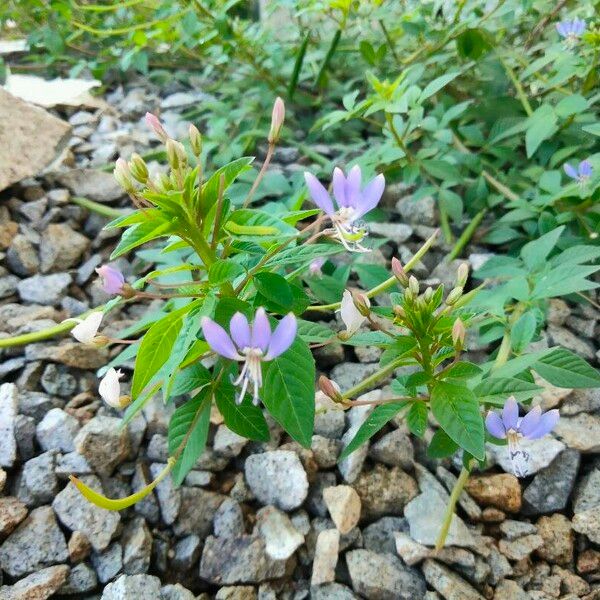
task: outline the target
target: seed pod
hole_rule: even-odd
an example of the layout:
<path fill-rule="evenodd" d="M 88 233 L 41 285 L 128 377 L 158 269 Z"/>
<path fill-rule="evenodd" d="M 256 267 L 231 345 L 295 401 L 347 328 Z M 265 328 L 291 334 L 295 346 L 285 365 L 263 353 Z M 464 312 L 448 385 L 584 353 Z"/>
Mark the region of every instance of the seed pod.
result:
<path fill-rule="evenodd" d="M 454 305 L 461 297 L 463 293 L 463 288 L 461 287 L 455 287 L 449 294 L 446 300 L 446 305 L 450 306 Z"/>

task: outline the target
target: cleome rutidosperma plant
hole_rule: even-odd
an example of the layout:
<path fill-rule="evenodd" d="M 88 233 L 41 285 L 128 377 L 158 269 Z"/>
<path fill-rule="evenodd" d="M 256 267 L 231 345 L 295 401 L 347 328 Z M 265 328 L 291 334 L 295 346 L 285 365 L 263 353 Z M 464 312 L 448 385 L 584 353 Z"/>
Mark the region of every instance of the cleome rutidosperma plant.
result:
<path fill-rule="evenodd" d="M 411 271 L 435 242 L 435 233 L 404 266 L 394 257 L 388 279 L 368 291 L 345 290 L 334 304 L 313 303 L 311 283 L 322 277 L 329 258 L 338 253 L 369 253 L 368 230 L 361 217 L 376 207 L 384 191 L 385 179 L 379 174 L 363 185 L 360 168 L 334 169 L 331 194 L 311 173 L 304 174 L 312 206 L 303 210 L 304 196 L 292 207 L 275 214 L 248 206 L 266 171 L 283 126 L 285 106 L 279 98 L 274 104 L 267 157 L 242 206 L 233 206 L 227 192 L 237 176 L 249 168 L 253 158 L 240 158 L 209 175 L 202 170 L 200 132 L 192 125 L 185 145 L 169 138 L 157 117 L 148 114 L 148 123 L 165 145 L 170 171 L 153 179 L 140 156 L 116 162 L 115 176 L 131 198 L 136 210 L 106 226 L 126 228 L 111 258 L 115 259 L 161 237 L 167 240 L 159 253 L 172 257 L 168 267 L 153 270 L 130 286 L 118 269 L 108 264 L 97 269 L 105 291 L 116 296 L 108 304 L 64 325 L 76 339 L 85 344 L 128 344 L 125 350 L 103 370 L 98 393 L 112 407 L 125 410 L 122 423 L 128 423 L 152 396 L 160 392 L 165 403 L 187 395 L 172 415 L 168 435 L 170 458 L 164 470 L 147 486 L 129 497 L 109 500 L 74 477 L 70 478 L 88 500 L 107 509 L 122 510 L 144 497 L 168 474 L 180 485 L 206 445 L 212 405 L 216 405 L 228 429 L 251 440 L 269 441 L 265 410 L 300 444 L 310 448 L 314 422 L 316 368 L 310 347 L 336 343 L 380 347 L 382 352 L 378 371 L 350 389 L 343 390 L 333 381 L 321 376 L 318 385 L 329 408 L 343 410 L 370 403 L 375 407 L 340 456 L 344 458 L 384 427 L 393 417 L 402 416 L 413 435 L 423 437 L 430 422 L 436 427 L 427 452 L 435 459 L 458 454 L 463 465 L 441 526 L 437 547 L 443 546 L 458 499 L 471 471 L 486 460 L 486 443 L 506 445 L 516 476 L 527 476 L 530 457 L 526 441 L 549 434 L 559 418 L 557 410 L 542 414 L 539 407 L 527 408 L 539 390 L 534 372 L 556 387 L 600 387 L 600 375 L 580 357 L 559 347 L 529 353 L 525 350 L 543 323 L 548 297 L 579 292 L 596 286 L 585 277 L 597 269 L 586 264 L 598 257 L 598 249 L 582 246 L 556 254 L 555 249 L 562 227 L 523 248 L 520 258 L 501 258 L 487 264 L 477 275 L 497 280 L 467 292 L 468 264 L 459 266 L 452 289 L 423 287 Z M 161 312 L 133 330 L 138 339 L 124 340 L 105 337 L 101 332 L 103 315 L 118 305 L 147 299 L 165 299 Z M 485 331 L 491 341 L 502 338 L 496 355 L 479 366 L 465 359 L 469 329 Z M 375 400 L 355 399 L 391 376 L 401 367 L 409 367 L 391 381 L 392 397 Z M 136 357 L 130 395 L 121 394 L 121 372 L 114 367 Z M 342 332 L 307 319 L 312 315 L 331 316 L 338 310 L 346 329 Z"/>

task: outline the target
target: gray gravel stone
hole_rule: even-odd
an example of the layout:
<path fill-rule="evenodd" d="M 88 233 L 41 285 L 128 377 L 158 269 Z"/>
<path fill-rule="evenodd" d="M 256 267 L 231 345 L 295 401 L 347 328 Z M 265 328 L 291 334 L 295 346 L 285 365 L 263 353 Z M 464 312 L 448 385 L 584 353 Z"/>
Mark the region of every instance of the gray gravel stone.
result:
<path fill-rule="evenodd" d="M 143 517 L 137 517 L 128 522 L 124 529 L 121 538 L 121 542 L 123 549 L 123 572 L 129 575 L 144 573 L 148 571 L 150 563 L 152 544 L 152 537 Z"/>
<path fill-rule="evenodd" d="M 13 239 L 10 246 L 7 251 L 6 256 L 7 265 L 12 272 L 22 277 L 28 277 L 35 274 L 39 268 L 39 260 L 37 251 L 26 235 L 18 234 Z"/>
<path fill-rule="evenodd" d="M 422 570 L 428 584 L 441 594 L 442 597 L 447 600 L 484 600 L 486 599 L 469 584 L 449 569 L 434 560 L 428 559 L 423 562 Z"/>
<path fill-rule="evenodd" d="M 252 584 L 282 577 L 286 574 L 286 561 L 271 559 L 266 553 L 264 540 L 260 537 L 247 535 L 231 539 L 209 536 L 206 540 L 202 555 L 200 567 L 200 577 L 210 583 L 230 585 L 243 583 Z"/>
<path fill-rule="evenodd" d="M 161 588 L 160 600 L 196 600 L 196 596 L 191 592 L 180 584 L 168 584 Z M 201 596 L 197 597 L 201 600 Z"/>
<path fill-rule="evenodd" d="M 134 575 L 122 575 L 115 581 L 107 585 L 104 589 L 101 600 L 129 600 L 145 598 L 160 599 L 160 594 L 161 584 L 159 578 L 151 575 L 139 574 Z"/>
<path fill-rule="evenodd" d="M 378 553 L 387 552 L 392 554 L 396 554 L 395 532 L 399 532 L 408 533 L 409 529 L 408 521 L 402 517 L 385 516 L 364 528 L 362 532 L 363 536 L 364 548 Z"/>
<path fill-rule="evenodd" d="M 18 578 L 46 567 L 59 563 L 67 561 L 69 556 L 64 536 L 57 523 L 54 513 L 50 507 L 44 506 L 35 509 L 30 514 L 10 535 L 3 543 L 0 549 L 0 562 L 4 571 L 12 577 Z"/>
<path fill-rule="evenodd" d="M 17 387 L 11 383 L 5 383 L 0 386 L 0 467 L 12 467 L 16 461 L 17 455 L 17 442 L 15 436 L 15 420 L 17 415 L 18 403 L 18 396 Z"/>
<path fill-rule="evenodd" d="M 172 525 L 178 516 L 181 504 L 181 489 L 174 487 L 170 477 L 165 477 L 156 487 L 154 491 L 158 500 L 161 516 L 166 525 Z M 150 464 L 150 472 L 153 479 L 167 466 L 165 464 L 157 463 Z"/>
<path fill-rule="evenodd" d="M 414 450 L 409 436 L 400 429 L 397 429 L 382 436 L 378 441 L 371 445 L 369 452 L 369 456 L 373 459 L 391 466 L 399 466 L 405 469 L 411 469 L 414 461 Z"/>
<path fill-rule="evenodd" d="M 435 207 L 435 202 L 433 197 L 429 196 L 422 198 L 414 202 L 412 195 L 407 195 L 399 200 L 396 204 L 396 208 L 403 220 L 411 224 L 415 224 L 432 226 L 436 226 Z"/>
<path fill-rule="evenodd" d="M 62 297 L 72 281 L 72 277 L 67 273 L 57 273 L 49 275 L 37 275 L 21 280 L 18 285 L 18 290 L 21 301 L 45 305 L 55 305 L 59 304 Z"/>
<path fill-rule="evenodd" d="M 582 512 L 600 506 L 600 468 L 595 468 L 580 479 L 575 490 L 573 504 L 573 513 Z"/>
<path fill-rule="evenodd" d="M 338 583 L 329 583 L 319 586 L 317 586 L 311 589 L 311 600 L 358 600 L 358 597 L 347 587 Z"/>
<path fill-rule="evenodd" d="M 425 582 L 420 574 L 415 570 L 404 565 L 398 557 L 390 554 L 380 554 L 366 550 L 357 549 L 346 553 L 346 560 L 353 588 L 356 592 L 371 600 L 413 600 L 424 596 L 426 589 Z"/>
<path fill-rule="evenodd" d="M 44 390 L 49 394 L 66 398 L 72 397 L 77 389 L 77 381 L 74 376 L 67 372 L 64 367 L 60 367 L 51 363 L 46 366 L 42 374 L 40 382 Z"/>
<path fill-rule="evenodd" d="M 56 174 L 54 177 L 59 184 L 69 189 L 74 196 L 82 196 L 98 202 L 109 202 L 114 201 L 124 196 L 124 192 L 111 174 L 97 169 L 72 169 L 63 173 Z"/>
<path fill-rule="evenodd" d="M 24 466 L 19 478 L 18 497 L 29 506 L 36 506 L 51 502 L 58 490 L 58 479 L 55 473 L 56 457 L 56 452 L 46 452 L 27 461 Z"/>
<path fill-rule="evenodd" d="M 308 482 L 306 473 L 296 453 L 289 451 L 271 451 L 260 454 L 253 454 L 246 459 L 245 466 L 245 475 L 249 486 L 254 494 L 263 505 L 272 504 L 284 510 L 292 510 L 300 506 L 306 498 L 308 493 Z M 285 472 L 285 477 L 280 476 Z"/>
<path fill-rule="evenodd" d="M 183 572 L 191 570 L 197 562 L 200 556 L 201 550 L 201 538 L 193 533 L 177 541 L 173 549 L 173 557 L 171 560 L 171 565 L 175 570 Z"/>
<path fill-rule="evenodd" d="M 231 498 L 225 498 L 216 511 L 214 516 L 213 523 L 214 533 L 216 537 L 231 538 L 235 538 L 245 534 L 246 530 L 244 518 L 240 504 Z"/>
<path fill-rule="evenodd" d="M 116 511 L 110 511 L 99 507 L 87 501 L 71 482 L 56 496 L 52 504 L 55 511 L 63 525 L 73 531 L 77 530 L 85 534 L 95 551 L 102 551 L 107 547 L 116 531 L 120 521 L 120 513 Z M 81 478 L 84 484 L 101 493 L 103 492 L 100 480 L 94 476 L 86 476 Z"/>
<path fill-rule="evenodd" d="M 534 515 L 555 512 L 565 508 L 569 500 L 579 468 L 580 458 L 579 452 L 568 448 L 559 454 L 549 466 L 539 472 L 523 493 L 523 514 Z"/>
<path fill-rule="evenodd" d="M 36 428 L 36 435 L 38 442 L 43 449 L 47 451 L 52 450 L 68 453 L 75 450 L 75 446 L 74 441 L 80 428 L 79 423 L 74 417 L 59 408 L 54 408 L 48 411 Z"/>
<path fill-rule="evenodd" d="M 84 563 L 80 563 L 72 568 L 67 579 L 60 589 L 58 594 L 71 595 L 75 595 L 84 594 L 92 591 L 96 588 L 98 581 L 96 574 L 93 569 Z"/>
<path fill-rule="evenodd" d="M 583 453 L 600 453 L 600 416 L 596 414 L 581 413 L 573 417 L 564 417 L 560 419 L 555 428 L 556 435 L 561 438 L 566 445 Z"/>
<path fill-rule="evenodd" d="M 182 536 L 191 534 L 195 534 L 203 538 L 211 532 L 214 517 L 219 507 L 226 497 L 217 493 L 200 488 L 186 487 L 181 487 L 181 506 L 178 518 L 173 525 L 173 530 L 177 536 Z"/>
<path fill-rule="evenodd" d="M 40 268 L 42 273 L 47 273 L 53 271 L 64 271 L 76 265 L 80 260 L 90 243 L 89 239 L 78 232 L 74 230 L 65 223 L 50 223 L 42 234 L 40 245 Z"/>
<path fill-rule="evenodd" d="M 21 579 L 11 586 L 5 586 L 0 589 L 0 597 L 3 600 L 44 600 L 52 595 L 59 590 L 69 575 L 69 567 L 66 565 L 59 565 L 41 569 L 36 572 Z"/>
<path fill-rule="evenodd" d="M 256 531 L 262 536 L 265 541 L 265 549 L 268 556 L 273 559 L 284 560 L 288 559 L 304 542 L 304 536 L 298 532 L 287 515 L 273 506 L 268 506 L 259 510 L 256 515 Z"/>
<path fill-rule="evenodd" d="M 122 548 L 119 542 L 113 542 L 105 551 L 98 553 L 92 553 L 91 560 L 100 582 L 105 583 L 113 579 L 122 569 Z"/>

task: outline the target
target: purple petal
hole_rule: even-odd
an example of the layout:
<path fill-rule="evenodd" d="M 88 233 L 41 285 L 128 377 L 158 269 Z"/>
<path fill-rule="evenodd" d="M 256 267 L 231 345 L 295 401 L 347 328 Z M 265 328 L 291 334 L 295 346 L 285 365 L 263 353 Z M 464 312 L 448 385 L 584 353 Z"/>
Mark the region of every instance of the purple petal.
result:
<path fill-rule="evenodd" d="M 383 174 L 379 174 L 372 180 L 368 184 L 363 191 L 357 207 L 357 211 L 356 218 L 360 217 L 368 213 L 378 205 L 385 187 L 385 179 Z"/>
<path fill-rule="evenodd" d="M 511 429 L 516 430 L 518 422 L 519 414 L 519 410 L 518 405 L 515 398 L 512 396 L 507 399 L 507 400 L 502 411 L 502 420 L 506 431 Z"/>
<path fill-rule="evenodd" d="M 506 431 L 502 420 L 500 416 L 497 412 L 493 411 L 489 411 L 486 417 L 486 427 L 490 434 L 495 437 L 501 439 L 506 438 Z"/>
<path fill-rule="evenodd" d="M 254 348 L 259 348 L 264 352 L 266 351 L 271 339 L 271 331 L 269 321 L 264 308 L 260 307 L 256 312 L 255 318 L 252 326 L 251 345 Z"/>
<path fill-rule="evenodd" d="M 108 294 L 117 294 L 121 293 L 125 280 L 123 274 L 119 270 L 108 265 L 104 265 L 95 269 L 97 274 L 100 276 L 102 283 L 102 289 Z"/>
<path fill-rule="evenodd" d="M 224 329 L 211 319 L 207 317 L 203 317 L 201 323 L 205 339 L 213 351 L 226 358 L 237 360 L 240 358 L 232 340 Z"/>
<path fill-rule="evenodd" d="M 567 36 L 566 27 L 566 23 L 562 22 L 556 24 L 556 29 L 560 36 L 565 37 Z"/>
<path fill-rule="evenodd" d="M 590 161 L 586 159 L 580 162 L 578 168 L 578 172 L 580 177 L 590 177 L 592 174 L 593 169 L 592 165 Z"/>
<path fill-rule="evenodd" d="M 357 208 L 361 198 L 361 182 L 362 178 L 360 166 L 356 165 L 349 171 L 346 181 L 346 195 L 347 205 L 352 207 Z"/>
<path fill-rule="evenodd" d="M 336 167 L 333 172 L 332 183 L 333 181 L 333 194 L 338 206 L 340 207 L 344 207 L 348 206 L 348 197 L 346 187 L 346 179 L 341 169 Z"/>
<path fill-rule="evenodd" d="M 586 24 L 584 20 L 579 19 L 575 19 L 572 24 L 572 33 L 576 35 L 579 35 L 583 34 L 586 28 Z"/>
<path fill-rule="evenodd" d="M 538 426 L 542 412 L 541 413 L 541 408 L 538 404 L 524 416 L 521 420 L 519 424 L 519 430 L 521 434 L 525 437 L 529 437 L 532 431 Z"/>
<path fill-rule="evenodd" d="M 271 337 L 271 340 L 268 347 L 267 358 L 270 359 L 277 357 L 287 350 L 293 342 L 297 331 L 297 323 L 295 315 L 290 311 L 278 324 Z"/>
<path fill-rule="evenodd" d="M 325 187 L 311 174 L 305 171 L 304 175 L 307 186 L 313 202 L 329 216 L 333 215 L 335 211 L 333 205 L 333 203 Z"/>
<path fill-rule="evenodd" d="M 556 408 L 543 414 L 540 418 L 537 427 L 531 431 L 527 437 L 530 439 L 537 439 L 542 437 L 549 433 L 553 429 L 557 423 L 559 419 L 559 412 Z"/>
<path fill-rule="evenodd" d="M 576 169 L 570 164 L 569 163 L 565 163 L 564 167 L 563 167 L 566 174 L 573 179 L 577 179 L 578 177 L 578 173 Z"/>
<path fill-rule="evenodd" d="M 250 346 L 251 338 L 251 330 L 247 318 L 240 312 L 236 312 L 230 322 L 230 333 L 235 343 L 240 350 Z"/>

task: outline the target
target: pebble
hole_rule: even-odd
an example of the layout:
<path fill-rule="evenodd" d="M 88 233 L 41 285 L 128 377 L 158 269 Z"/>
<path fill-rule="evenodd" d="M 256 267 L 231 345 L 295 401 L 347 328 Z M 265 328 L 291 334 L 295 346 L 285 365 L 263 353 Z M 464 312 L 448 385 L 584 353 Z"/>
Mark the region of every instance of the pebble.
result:
<path fill-rule="evenodd" d="M 20 473 L 17 497 L 29 506 L 36 506 L 51 502 L 58 491 L 58 479 L 55 473 L 56 455 L 54 452 L 46 452 L 29 460 L 24 464 L 22 472 Z"/>
<path fill-rule="evenodd" d="M 0 384 L 0 467 L 12 467 L 17 459 L 17 442 L 15 436 L 15 421 L 18 410 L 18 394 L 16 385 L 10 383 Z"/>
<path fill-rule="evenodd" d="M 335 467 L 342 445 L 341 440 L 332 439 L 318 435 L 313 435 L 311 444 L 311 448 L 315 460 L 320 469 L 325 469 Z"/>
<path fill-rule="evenodd" d="M 369 441 L 360 446 L 350 454 L 342 459 L 338 463 L 338 468 L 343 478 L 346 483 L 353 483 L 359 475 L 367 456 L 369 448 Z M 363 423 L 373 410 L 373 406 L 367 405 L 352 407 L 348 412 L 349 427 L 343 435 L 341 440 L 343 450 L 353 440 Z M 378 400 L 381 396 L 381 390 L 376 390 L 360 397 L 360 400 Z"/>
<path fill-rule="evenodd" d="M 163 522 L 167 525 L 172 525 L 176 520 L 180 510 L 181 504 L 181 489 L 174 488 L 171 477 L 165 477 L 155 488 L 154 492 L 158 501 Z M 161 463 L 153 463 L 149 466 L 152 479 L 156 478 L 161 471 L 167 466 Z"/>
<path fill-rule="evenodd" d="M 414 202 L 412 195 L 407 195 L 396 202 L 396 209 L 400 214 L 402 220 L 412 224 L 432 226 L 436 226 L 435 203 L 433 197 L 429 196 L 422 198 Z"/>
<path fill-rule="evenodd" d="M 346 560 L 353 588 L 357 593 L 371 600 L 413 600 L 424 596 L 426 588 L 425 583 L 422 577 L 418 572 L 403 564 L 399 558 L 390 554 L 380 554 L 367 550 L 357 549 L 346 553 Z"/>
<path fill-rule="evenodd" d="M 96 588 L 98 581 L 95 571 L 85 563 L 80 563 L 72 568 L 71 569 L 68 578 L 61 587 L 58 593 L 66 595 L 75 595 L 84 594 L 92 591 Z"/>
<path fill-rule="evenodd" d="M 547 329 L 547 331 L 554 345 L 560 346 L 572 351 L 586 359 L 591 360 L 595 359 L 595 351 L 593 345 L 583 339 L 566 328 L 550 324 Z"/>
<path fill-rule="evenodd" d="M 145 520 L 141 517 L 135 517 L 124 528 L 121 538 L 121 542 L 123 550 L 123 573 L 130 575 L 144 573 L 148 571 L 150 563 L 152 544 L 152 536 L 146 524 Z"/>
<path fill-rule="evenodd" d="M 400 429 L 396 429 L 391 432 L 384 435 L 376 442 L 372 444 L 369 450 L 369 456 L 373 459 L 390 466 L 398 466 L 404 469 L 411 469 L 414 462 L 414 450 L 410 438 L 405 432 Z"/>
<path fill-rule="evenodd" d="M 97 169 L 72 169 L 55 176 L 56 181 L 62 186 L 69 189 L 74 196 L 81 196 L 102 203 L 107 202 L 111 202 L 123 197 L 124 193 L 122 189 L 111 174 Z"/>
<path fill-rule="evenodd" d="M 139 574 L 134 575 L 122 575 L 115 581 L 107 585 L 104 589 L 102 595 L 101 600 L 131 600 L 140 598 L 152 598 L 159 599 L 161 584 L 159 578 L 151 575 Z"/>
<path fill-rule="evenodd" d="M 562 565 L 570 564 L 573 559 L 574 551 L 574 535 L 572 531 L 571 523 L 567 517 L 559 512 L 552 515 L 540 517 L 536 524 L 537 531 L 543 540 L 543 545 L 536 550 L 536 554 L 546 562 Z"/>
<path fill-rule="evenodd" d="M 572 416 L 584 412 L 592 413 L 598 411 L 600 408 L 600 389 L 597 388 L 593 389 L 579 389 L 575 390 L 565 399 L 560 408 L 561 416 Z"/>
<path fill-rule="evenodd" d="M 493 599 L 496 600 L 532 600 L 532 596 L 523 589 L 517 582 L 505 578 L 497 587 Z"/>
<path fill-rule="evenodd" d="M 12 272 L 22 277 L 28 277 L 33 275 L 39 271 L 39 260 L 37 251 L 31 241 L 24 235 L 18 233 L 12 240 L 6 254 L 6 261 L 8 266 Z"/>
<path fill-rule="evenodd" d="M 120 513 L 116 511 L 110 511 L 99 507 L 86 500 L 73 484 L 69 483 L 55 498 L 52 505 L 58 517 L 63 525 L 72 531 L 78 531 L 84 534 L 96 552 L 100 552 L 108 546 L 120 523 Z M 80 478 L 84 484 L 99 492 L 104 493 L 99 479 L 94 475 Z"/>
<path fill-rule="evenodd" d="M 213 524 L 214 534 L 219 537 L 231 538 L 235 538 L 245 534 L 246 530 L 244 518 L 240 504 L 231 498 L 225 498 L 215 513 L 213 520 Z"/>
<path fill-rule="evenodd" d="M 468 481 L 465 487 L 468 492 L 480 505 L 487 506 L 492 506 L 507 512 L 518 513 L 522 505 L 521 488 L 518 480 L 514 475 L 508 474 L 497 474 L 491 475 L 472 476 Z"/>
<path fill-rule="evenodd" d="M 161 590 L 160 600 L 196 600 L 196 596 L 191 592 L 180 584 L 169 584 L 162 587 Z M 201 600 L 201 595 L 197 597 Z"/>
<path fill-rule="evenodd" d="M 289 517 L 283 512 L 273 506 L 268 506 L 259 510 L 256 515 L 256 526 L 258 533 L 262 536 L 265 541 L 265 549 L 268 556 L 273 559 L 280 560 L 285 560 L 292 556 L 295 552 L 304 542 L 304 535 L 297 531 Z"/>
<path fill-rule="evenodd" d="M 530 454 L 530 461 L 528 465 L 529 474 L 532 475 L 551 464 L 554 459 L 565 449 L 565 444 L 549 436 L 543 438 L 534 440 L 524 439 L 520 440 L 520 446 Z M 505 472 L 512 473 L 512 464 L 508 452 L 508 447 L 492 445 L 489 448 L 494 461 L 500 465 Z"/>
<path fill-rule="evenodd" d="M 340 532 L 336 529 L 327 529 L 319 533 L 317 537 L 312 568 L 311 585 L 315 586 L 333 582 L 335 579 L 335 571 L 338 560 L 340 537 Z"/>
<path fill-rule="evenodd" d="M 98 369 L 104 366 L 108 361 L 108 355 L 106 349 L 87 344 L 82 344 L 75 341 L 64 341 L 60 344 L 52 343 L 38 343 L 28 345 L 25 350 L 26 357 L 28 361 L 45 360 L 80 369 Z"/>
<path fill-rule="evenodd" d="M 171 560 L 171 566 L 178 571 L 184 572 L 192 569 L 199 559 L 201 551 L 201 541 L 200 537 L 194 534 L 192 534 L 177 541 L 173 549 L 174 554 Z"/>
<path fill-rule="evenodd" d="M 593 542 L 600 545 L 600 506 L 598 506 L 593 508 L 576 513 L 573 517 L 572 522 L 572 526 L 575 531 L 585 535 Z"/>
<path fill-rule="evenodd" d="M 544 542 L 543 538 L 537 534 L 533 534 L 529 535 L 526 535 L 513 540 L 499 540 L 499 549 L 505 556 L 511 560 L 518 561 L 528 557 L 533 551 L 541 547 Z"/>
<path fill-rule="evenodd" d="M 73 396 L 77 389 L 78 383 L 74 376 L 68 372 L 63 368 L 52 363 L 45 366 L 40 382 L 45 392 L 49 394 L 65 398 L 69 398 Z"/>
<path fill-rule="evenodd" d="M 0 548 L 0 562 L 4 571 L 11 577 L 18 578 L 46 567 L 59 563 L 65 562 L 68 558 L 67 546 L 63 534 L 58 525 L 52 507 L 44 506 L 33 510 L 25 520 L 9 535 Z"/>
<path fill-rule="evenodd" d="M 448 568 L 438 562 L 431 559 L 426 559 L 423 564 L 422 568 L 423 574 L 428 584 L 440 594 L 445 600 L 486 600 L 478 591 Z"/>
<path fill-rule="evenodd" d="M 259 501 L 264 505 L 272 504 L 285 511 L 289 511 L 299 507 L 307 497 L 308 491 L 308 481 L 306 473 L 302 464 L 296 453 L 291 451 L 269 451 L 264 453 L 250 455 L 245 461 L 245 477 L 250 488 Z M 285 477 L 280 476 L 285 472 Z"/>
<path fill-rule="evenodd" d="M 595 507 L 600 506 L 600 468 L 594 468 L 583 477 L 579 481 L 575 490 L 573 504 L 573 510 L 575 514 Z"/>
<path fill-rule="evenodd" d="M 0 536 L 4 538 L 10 534 L 21 521 L 27 516 L 28 512 L 25 504 L 15 497 L 9 496 L 5 497 L 0 497 Z"/>
<path fill-rule="evenodd" d="M 395 532 L 400 532 L 407 533 L 409 529 L 408 521 L 402 517 L 386 516 L 370 524 L 362 530 L 364 549 L 371 550 L 377 552 L 388 552 L 394 554 L 396 551 Z"/>
<path fill-rule="evenodd" d="M 214 517 L 219 507 L 225 498 L 223 495 L 200 488 L 181 487 L 181 503 L 178 518 L 173 525 L 174 532 L 178 536 L 182 536 L 190 534 L 196 534 L 203 538 L 211 532 Z"/>
<path fill-rule="evenodd" d="M 562 439 L 567 446 L 583 453 L 600 453 L 600 416 L 595 414 L 581 413 L 573 417 L 562 417 L 557 424 L 555 428 L 556 435 Z"/>
<path fill-rule="evenodd" d="M 245 438 L 228 429 L 225 425 L 219 425 L 215 434 L 213 445 L 213 450 L 218 453 L 231 458 L 239 455 L 248 442 L 248 439 Z"/>
<path fill-rule="evenodd" d="M 45 305 L 55 305 L 59 304 L 62 297 L 72 281 L 72 277 L 67 273 L 58 273 L 49 275 L 34 275 L 20 281 L 17 287 L 20 298 L 23 302 L 27 302 Z"/>
<path fill-rule="evenodd" d="M 358 524 L 361 513 L 361 500 L 358 494 L 352 487 L 345 485 L 328 487 L 323 490 L 323 498 L 333 521 L 341 534 L 349 533 Z"/>
<path fill-rule="evenodd" d="M 347 587 L 338 583 L 328 583 L 311 589 L 311 600 L 358 600 L 358 597 Z"/>
<path fill-rule="evenodd" d="M 413 235 L 413 229 L 411 226 L 404 223 L 396 223 L 382 222 L 380 223 L 374 222 L 369 224 L 370 233 L 386 237 L 392 240 L 396 243 L 401 243 L 406 241 Z"/>
<path fill-rule="evenodd" d="M 13 585 L 9 586 L 5 586 L 0 589 L 0 597 L 4 600 L 45 600 L 57 592 L 67 579 L 70 571 L 68 565 L 59 565 L 41 569 L 34 573 L 18 581 Z"/>
<path fill-rule="evenodd" d="M 40 269 L 42 273 L 47 273 L 53 271 L 65 271 L 78 264 L 90 244 L 89 239 L 80 233 L 74 230 L 65 223 L 50 223 L 42 234 L 40 244 Z"/>
<path fill-rule="evenodd" d="M 111 474 L 117 465 L 121 464 L 129 456 L 129 438 L 127 428 L 122 428 L 120 419 L 104 416 L 96 416 L 83 426 L 74 440 L 76 451 L 83 456 L 96 473 L 107 476 Z"/>
<path fill-rule="evenodd" d="M 208 582 L 221 585 L 245 584 L 253 584 L 268 580 L 279 578 L 285 575 L 287 562 L 270 558 L 266 552 L 265 543 L 262 537 L 246 535 L 230 539 L 210 536 L 206 538 L 200 565 L 200 577 Z"/>
<path fill-rule="evenodd" d="M 548 513 L 564 509 L 567 505 L 578 473 L 580 461 L 580 454 L 575 450 L 567 448 L 558 455 L 549 466 L 539 471 L 532 481 L 523 493 L 523 513 L 529 515 Z"/>
<path fill-rule="evenodd" d="M 354 483 L 354 488 L 361 500 L 363 518 L 372 519 L 388 515 L 401 515 L 406 504 L 418 494 L 418 489 L 416 481 L 398 467 L 388 468 L 380 464 L 375 464 L 373 468 L 361 474 Z"/>
<path fill-rule="evenodd" d="M 113 579 L 122 569 L 122 548 L 119 542 L 114 542 L 107 547 L 107 549 L 99 553 L 94 552 L 91 556 L 91 561 L 101 583 L 105 583 Z"/>
<path fill-rule="evenodd" d="M 427 547 L 414 541 L 410 536 L 402 532 L 395 532 L 394 534 L 396 551 L 407 566 L 413 566 L 421 562 L 431 554 L 431 550 Z"/>
<path fill-rule="evenodd" d="M 88 557 L 91 551 L 91 545 L 86 535 L 80 531 L 74 530 L 68 542 L 68 550 L 71 562 L 73 563 L 77 563 Z"/>
<path fill-rule="evenodd" d="M 78 421 L 73 417 L 60 408 L 53 408 L 48 411 L 44 417 L 36 427 L 36 437 L 39 444 L 45 451 L 54 450 L 66 453 L 76 450 L 74 440 L 80 428 Z"/>

